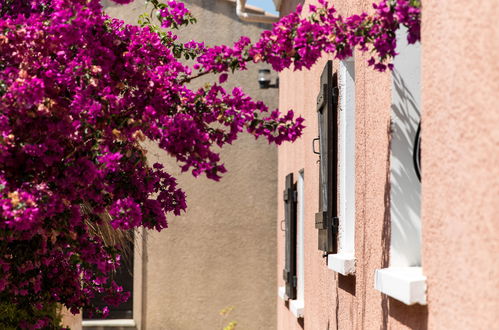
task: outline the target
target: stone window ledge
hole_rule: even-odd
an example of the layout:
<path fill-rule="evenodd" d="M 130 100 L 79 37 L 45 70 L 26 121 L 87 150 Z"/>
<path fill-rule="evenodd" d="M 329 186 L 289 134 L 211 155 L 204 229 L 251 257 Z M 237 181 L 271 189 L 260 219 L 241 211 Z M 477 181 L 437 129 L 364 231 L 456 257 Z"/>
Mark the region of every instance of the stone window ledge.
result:
<path fill-rule="evenodd" d="M 132 319 L 109 319 L 107 320 L 86 320 L 82 321 L 82 325 L 83 329 L 87 329 L 97 327 L 109 327 L 130 328 L 136 328 L 136 324 L 134 320 Z"/>
<path fill-rule="evenodd" d="M 289 309 L 296 318 L 303 318 L 304 305 L 304 301 L 302 300 L 290 300 L 286 295 L 285 291 L 285 287 L 282 286 L 278 288 L 278 296 L 284 301 L 288 301 L 289 303 Z"/>
<path fill-rule="evenodd" d="M 421 267 L 388 267 L 390 268 L 378 269 L 375 273 L 375 289 L 383 293 L 408 305 L 417 304 L 426 305 L 426 289 L 427 287 L 426 280 Z"/>
<path fill-rule="evenodd" d="M 355 272 L 355 257 L 353 253 L 341 252 L 337 254 L 328 254 L 328 268 L 346 276 L 349 275 L 353 275 Z"/>
<path fill-rule="evenodd" d="M 289 308 L 290 310 L 296 318 L 303 318 L 304 305 L 304 301 L 300 300 L 290 300 Z"/>

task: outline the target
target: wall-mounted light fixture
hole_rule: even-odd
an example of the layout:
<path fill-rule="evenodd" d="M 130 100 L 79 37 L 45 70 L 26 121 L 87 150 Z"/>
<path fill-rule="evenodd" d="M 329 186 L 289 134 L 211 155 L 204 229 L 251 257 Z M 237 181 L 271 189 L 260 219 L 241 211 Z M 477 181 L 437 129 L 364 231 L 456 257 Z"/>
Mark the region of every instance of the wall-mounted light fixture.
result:
<path fill-rule="evenodd" d="M 277 88 L 279 87 L 279 78 L 276 78 L 276 80 L 275 84 L 271 84 L 271 79 L 270 75 L 271 71 L 268 69 L 259 69 L 258 74 L 258 81 L 260 88 L 260 89 Z"/>

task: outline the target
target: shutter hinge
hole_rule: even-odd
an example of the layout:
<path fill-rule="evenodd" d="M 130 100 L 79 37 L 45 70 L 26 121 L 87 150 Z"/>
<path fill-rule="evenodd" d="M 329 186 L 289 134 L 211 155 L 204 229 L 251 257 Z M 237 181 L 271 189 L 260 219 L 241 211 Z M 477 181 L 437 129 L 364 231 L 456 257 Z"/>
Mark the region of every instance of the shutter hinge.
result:
<path fill-rule="evenodd" d="M 333 217 L 332 220 L 332 225 L 331 223 L 333 233 L 336 234 L 338 233 L 339 229 L 339 218 L 337 217 Z"/>
<path fill-rule="evenodd" d="M 283 272 L 283 281 L 284 279 L 285 283 L 288 283 L 294 286 L 296 286 L 295 281 L 296 283 L 296 276 L 292 276 L 290 271 L 288 271 L 284 269 Z"/>
<path fill-rule="evenodd" d="M 333 87 L 332 90 L 332 96 L 335 97 L 339 97 L 339 87 Z"/>
<path fill-rule="evenodd" d="M 327 212 L 321 211 L 315 214 L 315 228 L 318 229 L 327 229 L 326 220 L 327 222 Z"/>
<path fill-rule="evenodd" d="M 292 283 L 293 287 L 295 287 L 296 289 L 297 285 L 297 276 L 293 276 L 293 280 Z"/>
<path fill-rule="evenodd" d="M 297 200 L 298 194 L 296 190 L 293 192 L 293 201 L 296 202 Z"/>

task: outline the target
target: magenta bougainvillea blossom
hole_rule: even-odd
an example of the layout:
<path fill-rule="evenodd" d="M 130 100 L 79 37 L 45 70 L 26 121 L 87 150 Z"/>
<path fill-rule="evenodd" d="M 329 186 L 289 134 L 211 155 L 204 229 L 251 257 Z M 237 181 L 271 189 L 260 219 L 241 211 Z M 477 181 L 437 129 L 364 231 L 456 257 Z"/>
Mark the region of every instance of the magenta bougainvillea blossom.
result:
<path fill-rule="evenodd" d="M 45 304 L 60 303 L 76 313 L 82 308 L 105 315 L 108 309 L 94 310 L 90 301 L 98 294 L 103 294 L 108 304 L 119 304 L 129 297 L 109 276 L 119 263 L 119 249 L 105 245 L 100 237 L 90 230 L 90 224 L 101 225 L 106 215 L 114 229 L 128 230 L 141 226 L 158 231 L 167 227 L 166 214 L 180 214 L 186 207 L 185 196 L 176 181 L 160 163 L 149 166 L 141 143 L 147 139 L 154 142 L 176 159 L 182 170 L 218 181 L 226 170 L 216 149 L 234 141 L 243 130 L 276 144 L 297 139 L 303 131 L 303 119 L 289 111 L 269 110 L 262 102 L 251 99 L 240 87 L 228 91 L 223 86 L 230 72 L 246 69 L 246 62 L 267 62 L 276 70 L 309 68 L 326 52 L 340 59 L 351 56 L 354 49 L 374 52 L 368 63 L 381 71 L 391 67 L 390 59 L 395 56 L 395 31 L 402 25 L 407 26 L 409 43 L 419 41 L 420 3 L 414 0 L 386 0 L 374 5 L 374 13 L 343 17 L 323 0 L 318 7 L 310 6 L 308 15 L 301 15 L 301 8 L 280 20 L 255 43 L 244 37 L 231 46 L 206 47 L 202 42 L 179 43 L 173 31 L 195 21 L 182 2 L 151 0 L 156 16 L 143 15 L 137 27 L 106 16 L 99 0 L 0 0 L 0 296 L 16 304 L 41 309 Z M 214 83 L 195 89 L 190 87 L 189 82 L 205 74 L 216 74 Z M 31 324 L 24 322 L 21 327 L 44 328 L 51 320 L 42 318 Z M 179 60 L 183 57 L 195 60 L 191 67 Z M 114 0 L 118 3 L 128 3 L 133 0 Z"/>

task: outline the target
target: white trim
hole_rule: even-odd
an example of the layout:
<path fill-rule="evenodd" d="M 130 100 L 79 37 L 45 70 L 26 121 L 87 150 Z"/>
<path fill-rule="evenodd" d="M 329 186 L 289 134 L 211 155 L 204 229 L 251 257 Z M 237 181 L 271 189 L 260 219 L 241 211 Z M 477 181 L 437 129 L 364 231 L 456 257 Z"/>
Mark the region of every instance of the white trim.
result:
<path fill-rule="evenodd" d="M 111 320 L 86 320 L 82 321 L 82 327 L 132 327 L 136 327 L 136 322 L 132 319 L 115 319 Z"/>
<path fill-rule="evenodd" d="M 134 250 L 133 289 L 133 319 L 111 319 L 89 320 L 82 320 L 82 327 L 118 327 L 133 328 L 138 330 L 142 330 L 142 314 L 143 302 L 142 298 L 144 290 L 143 285 L 144 285 L 143 278 L 144 260 L 143 256 L 145 252 L 146 246 L 145 238 L 147 234 L 145 229 L 141 228 L 136 228 L 134 235 Z"/>
<path fill-rule="evenodd" d="M 390 217 L 391 221 L 390 254 L 389 266 L 406 267 L 421 266 L 421 183 L 418 179 L 413 164 L 413 153 L 414 141 L 420 117 L 421 101 L 421 51 L 419 43 L 408 45 L 407 40 L 407 28 L 402 28 L 397 31 L 397 55 L 393 63 L 395 67 L 391 73 L 392 77 L 392 93 L 390 155 Z"/>
<path fill-rule="evenodd" d="M 284 286 L 280 286 L 279 288 L 278 286 L 278 295 L 282 300 L 287 301 L 288 299 L 287 295 L 286 294 L 286 290 Z"/>
<path fill-rule="evenodd" d="M 281 287 L 278 287 L 278 297 L 284 301 L 288 301 L 289 303 L 289 309 L 296 318 L 303 318 L 304 305 L 304 301 L 300 299 L 296 300 L 289 300 L 285 292 L 285 288 L 284 286 L 280 286 Z"/>
<path fill-rule="evenodd" d="M 426 289 L 427 287 L 426 280 L 421 267 L 388 267 L 390 268 L 378 269 L 375 272 L 375 289 L 408 305 L 418 303 L 422 305 L 426 305 Z"/>
<path fill-rule="evenodd" d="M 296 235 L 297 239 L 296 250 L 296 261 L 297 290 L 296 299 L 299 300 L 304 301 L 304 257 L 304 232 L 305 214 L 304 179 L 304 171 L 303 169 L 298 172 L 297 185 L 297 230 Z"/>
<path fill-rule="evenodd" d="M 328 268 L 346 276 L 351 275 L 355 273 L 355 257 L 353 253 L 341 252 L 337 254 L 332 254 L 328 255 Z"/>
<path fill-rule="evenodd" d="M 273 0 L 276 10 L 279 11 L 281 10 L 282 0 Z"/>
<path fill-rule="evenodd" d="M 144 275 L 143 273 L 145 269 L 144 262 L 145 262 L 144 255 L 146 248 L 146 238 L 147 234 L 145 228 L 135 228 L 134 245 L 134 256 L 133 285 L 134 286 L 133 293 L 133 319 L 135 322 L 137 330 L 142 330 L 143 300 L 143 295 L 145 291 L 144 284 Z"/>
<path fill-rule="evenodd" d="M 340 103 L 339 154 L 339 207 L 340 211 L 339 218 L 339 253 L 328 255 L 328 268 L 337 272 L 343 275 L 350 275 L 355 274 L 355 193 L 355 151 L 356 147 L 355 138 L 355 101 L 356 97 L 355 92 L 355 62 L 353 56 L 340 62 L 339 77 Z"/>
<path fill-rule="evenodd" d="M 355 122 L 356 118 L 355 113 L 356 98 L 355 91 L 355 63 L 353 57 L 340 62 L 340 79 L 339 83 L 340 91 L 340 151 L 339 164 L 340 178 L 339 182 L 340 222 L 340 237 L 339 248 L 340 252 L 353 253 L 355 244 L 354 238 L 355 224 L 355 151 L 356 146 L 355 139 Z"/>
<path fill-rule="evenodd" d="M 289 307 L 290 310 L 296 318 L 303 318 L 304 306 L 304 301 L 302 300 L 290 300 Z"/>
<path fill-rule="evenodd" d="M 246 0 L 236 0 L 236 13 L 237 15 L 242 21 L 258 23 L 273 23 L 278 21 L 279 17 L 265 13 L 266 14 L 254 14 L 246 12 Z"/>

